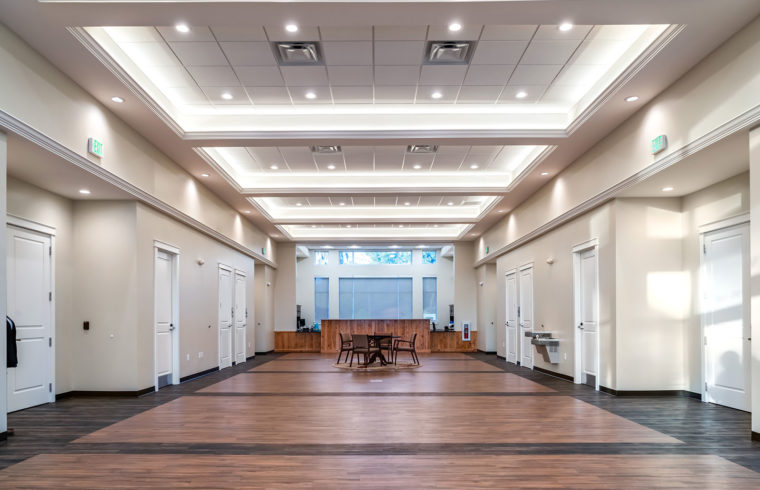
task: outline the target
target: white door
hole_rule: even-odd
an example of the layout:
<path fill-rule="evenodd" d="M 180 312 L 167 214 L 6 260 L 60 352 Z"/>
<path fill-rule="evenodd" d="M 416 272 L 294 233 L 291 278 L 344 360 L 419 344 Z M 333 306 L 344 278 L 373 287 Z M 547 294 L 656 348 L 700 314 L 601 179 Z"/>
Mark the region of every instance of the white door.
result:
<path fill-rule="evenodd" d="M 219 271 L 219 287 L 218 291 L 219 305 L 219 368 L 221 369 L 232 366 L 232 354 L 233 302 L 233 285 L 232 272 L 230 269 L 220 266 Z"/>
<path fill-rule="evenodd" d="M 9 226 L 7 232 L 7 315 L 15 322 L 18 365 L 14 368 L 7 368 L 7 410 L 11 412 L 53 401 L 52 384 L 52 289 L 51 240 L 49 236 Z"/>
<path fill-rule="evenodd" d="M 154 294 L 155 306 L 155 342 L 156 360 L 155 358 L 157 386 L 159 388 L 173 383 L 173 350 L 175 330 L 174 319 L 174 309 L 173 272 L 174 256 L 164 251 L 156 249 L 155 262 L 155 289 Z"/>
<path fill-rule="evenodd" d="M 599 336 L 598 311 L 597 250 L 595 248 L 579 253 L 579 286 L 578 309 L 579 319 L 577 327 L 580 332 L 580 338 L 581 382 L 598 388 L 598 356 Z"/>
<path fill-rule="evenodd" d="M 517 286 L 517 276 L 515 272 L 506 275 L 506 360 L 511 363 L 516 364 L 518 360 L 518 341 Z"/>
<path fill-rule="evenodd" d="M 533 353 L 534 349 L 531 343 L 531 337 L 526 336 L 526 333 L 531 333 L 533 330 L 533 271 L 532 266 L 519 270 L 519 308 L 518 313 L 520 321 L 520 325 L 519 334 L 521 347 L 520 352 L 520 361 L 522 366 L 533 369 Z"/>
<path fill-rule="evenodd" d="M 704 270 L 703 306 L 704 314 L 706 401 L 746 411 L 750 410 L 750 361 L 749 276 L 749 232 L 747 224 L 704 234 L 703 264 Z"/>
<path fill-rule="evenodd" d="M 234 341 L 235 363 L 241 363 L 246 361 L 246 339 L 247 317 L 248 316 L 246 304 L 246 276 L 244 272 L 235 270 L 235 275 L 234 298 L 235 303 L 234 310 Z"/>

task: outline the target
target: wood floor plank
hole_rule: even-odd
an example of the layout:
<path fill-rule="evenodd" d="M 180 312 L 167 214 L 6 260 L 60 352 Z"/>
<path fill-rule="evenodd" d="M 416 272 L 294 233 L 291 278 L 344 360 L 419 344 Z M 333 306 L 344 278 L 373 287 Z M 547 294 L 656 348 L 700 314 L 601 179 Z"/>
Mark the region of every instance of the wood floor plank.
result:
<path fill-rule="evenodd" d="M 75 442 L 228 443 L 292 444 L 345 444 L 408 443 L 449 444 L 458 443 L 663 443 L 678 444 L 678 440 L 571 397 L 559 396 L 522 396 L 518 397 L 490 396 L 402 396 L 363 395 L 359 396 L 185 396 L 80 438 Z"/>
<path fill-rule="evenodd" d="M 331 359 L 335 360 L 337 357 L 337 353 L 332 354 L 312 353 L 288 353 L 278 357 L 275 361 L 284 360 L 312 360 Z M 427 359 L 450 360 L 473 360 L 473 357 L 464 353 L 432 353 L 428 354 L 419 354 L 421 362 Z M 402 354 L 399 354 L 399 360 L 405 361 L 409 359 Z"/>
<path fill-rule="evenodd" d="M 406 488 L 462 489 L 524 488 L 625 489 L 650 488 L 760 489 L 760 475 L 714 455 L 639 456 L 597 455 L 521 455 L 359 456 L 290 456 L 216 455 L 138 455 L 46 454 L 40 455 L 0 472 L 0 487 L 5 489 L 22 488 L 187 488 L 200 489 L 260 488 L 353 489 Z"/>
<path fill-rule="evenodd" d="M 252 372 L 273 372 L 280 371 L 303 372 L 335 372 L 340 370 L 332 366 L 336 360 L 334 356 L 329 359 L 322 360 L 310 359 L 299 359 L 281 360 L 277 362 L 268 362 L 249 370 Z M 478 360 L 429 359 L 424 361 L 421 366 L 412 369 L 413 372 L 441 372 L 445 371 L 474 372 L 502 372 L 499 368 Z"/>

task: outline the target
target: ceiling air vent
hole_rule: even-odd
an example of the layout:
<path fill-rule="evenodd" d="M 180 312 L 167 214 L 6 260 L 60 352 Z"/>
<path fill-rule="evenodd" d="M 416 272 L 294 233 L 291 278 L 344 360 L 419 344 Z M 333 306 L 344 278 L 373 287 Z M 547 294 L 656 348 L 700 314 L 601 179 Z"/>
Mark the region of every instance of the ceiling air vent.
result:
<path fill-rule="evenodd" d="M 336 154 L 342 152 L 341 146 L 335 145 L 316 145 L 311 147 L 311 151 L 316 154 Z"/>
<path fill-rule="evenodd" d="M 280 65 L 317 65 L 321 64 L 319 42 L 278 42 L 274 44 L 274 50 Z"/>
<path fill-rule="evenodd" d="M 438 146 L 436 145 L 409 145 L 407 148 L 407 153 L 414 154 L 431 154 L 437 152 Z"/>
<path fill-rule="evenodd" d="M 429 41 L 427 47 L 425 64 L 467 64 L 471 58 L 475 45 L 475 41 Z"/>

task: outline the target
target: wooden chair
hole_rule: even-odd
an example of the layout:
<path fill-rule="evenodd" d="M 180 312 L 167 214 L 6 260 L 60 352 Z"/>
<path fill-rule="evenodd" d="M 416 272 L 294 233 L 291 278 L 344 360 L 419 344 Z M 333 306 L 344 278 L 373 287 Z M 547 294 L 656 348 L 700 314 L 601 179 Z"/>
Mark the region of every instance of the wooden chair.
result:
<path fill-rule="evenodd" d="M 346 352 L 346 360 L 348 360 L 349 353 L 353 350 L 353 340 L 349 337 L 348 339 L 344 338 L 343 334 L 339 332 L 340 339 L 341 343 L 340 349 L 337 361 L 339 364 L 343 353 Z"/>
<path fill-rule="evenodd" d="M 414 333 L 410 340 L 403 340 L 399 339 L 395 340 L 393 347 L 394 353 L 394 359 L 393 361 L 395 365 L 396 363 L 399 351 L 404 352 L 408 352 L 411 354 L 413 362 L 418 365 L 420 364 L 416 351 L 415 345 L 416 341 L 417 333 Z"/>
<path fill-rule="evenodd" d="M 351 357 L 350 366 L 352 366 L 354 355 L 357 355 L 357 363 L 359 360 L 359 354 L 364 354 L 364 364 L 366 367 L 369 363 L 370 353 L 379 352 L 379 348 L 370 346 L 368 336 L 365 334 L 356 334 L 352 335 L 353 347 L 351 351 Z"/>
<path fill-rule="evenodd" d="M 386 337 L 381 337 L 379 342 L 378 347 L 381 351 L 387 349 L 388 355 L 387 359 L 389 363 L 392 362 L 393 356 L 393 346 L 394 342 L 393 341 L 392 334 L 390 334 Z"/>

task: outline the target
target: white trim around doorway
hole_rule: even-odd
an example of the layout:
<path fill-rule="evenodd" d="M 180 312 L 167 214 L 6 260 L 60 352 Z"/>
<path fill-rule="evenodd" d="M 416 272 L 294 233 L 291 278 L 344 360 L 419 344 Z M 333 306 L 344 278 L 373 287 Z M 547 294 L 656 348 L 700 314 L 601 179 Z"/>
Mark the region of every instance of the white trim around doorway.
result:
<path fill-rule="evenodd" d="M 180 382 L 180 334 L 181 330 L 180 326 L 179 305 L 179 265 L 180 249 L 169 244 L 154 239 L 153 249 L 154 285 L 153 291 L 154 303 L 153 332 L 153 341 L 154 353 L 153 357 L 154 385 L 154 390 L 158 392 L 159 386 L 156 357 L 157 356 L 156 343 L 156 315 L 155 292 L 157 277 L 156 261 L 158 256 L 158 252 L 162 251 L 172 256 L 172 323 L 175 328 L 172 338 L 172 366 L 171 385 L 178 385 Z"/>

